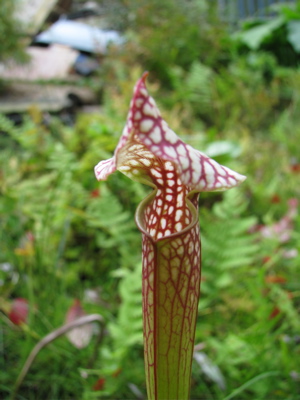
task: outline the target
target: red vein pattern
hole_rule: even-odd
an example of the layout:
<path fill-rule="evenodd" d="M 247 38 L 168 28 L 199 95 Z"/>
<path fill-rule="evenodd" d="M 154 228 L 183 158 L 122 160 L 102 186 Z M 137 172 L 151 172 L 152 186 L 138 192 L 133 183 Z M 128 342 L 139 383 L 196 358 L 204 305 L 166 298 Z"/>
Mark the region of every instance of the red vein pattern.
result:
<path fill-rule="evenodd" d="M 216 162 L 201 152 L 184 143 L 169 127 L 167 123 L 163 120 L 153 98 L 149 96 L 145 85 L 145 81 L 148 74 L 146 72 L 135 86 L 134 95 L 130 105 L 130 109 L 124 130 L 115 151 L 114 157 L 108 160 L 102 161 L 95 167 L 95 173 L 98 180 L 104 180 L 113 172 L 117 169 L 129 176 L 130 178 L 137 179 L 137 169 L 135 163 L 146 154 L 150 158 L 155 157 L 172 162 L 177 170 L 183 184 L 191 188 L 195 191 L 207 191 L 222 190 L 236 186 L 243 181 L 245 177 Z M 128 165 L 127 160 L 129 150 L 135 152 L 135 157 L 130 156 L 132 162 Z M 130 147 L 135 143 L 145 145 L 138 149 Z"/>
<path fill-rule="evenodd" d="M 143 301 L 145 357 L 148 399 L 189 399 L 189 386 L 193 348 L 200 284 L 200 245 L 199 228 L 196 209 L 189 211 L 190 223 L 187 228 L 164 239 L 155 242 L 151 236 L 144 231 L 143 236 Z M 137 221 L 141 221 L 143 213 L 143 203 L 137 211 Z M 198 201 L 198 195 L 194 195 L 194 202 Z M 147 226 L 147 215 L 144 222 Z M 188 203 L 192 210 L 193 205 Z M 144 227 L 140 226 L 141 231 Z"/>
<path fill-rule="evenodd" d="M 243 181 L 245 177 L 221 165 L 185 143 L 171 130 L 163 119 L 153 99 L 148 94 L 145 84 L 147 72 L 136 84 L 125 128 L 112 158 L 101 162 L 95 168 L 95 173 L 98 180 L 104 180 L 117 169 L 133 179 L 153 187 L 153 191 L 139 206 L 136 213 L 136 222 L 143 235 L 143 304 L 145 360 L 148 400 L 171 399 L 189 399 L 189 386 L 200 283 L 200 243 L 198 217 L 198 196 L 201 191 L 223 190 L 237 185 Z"/>

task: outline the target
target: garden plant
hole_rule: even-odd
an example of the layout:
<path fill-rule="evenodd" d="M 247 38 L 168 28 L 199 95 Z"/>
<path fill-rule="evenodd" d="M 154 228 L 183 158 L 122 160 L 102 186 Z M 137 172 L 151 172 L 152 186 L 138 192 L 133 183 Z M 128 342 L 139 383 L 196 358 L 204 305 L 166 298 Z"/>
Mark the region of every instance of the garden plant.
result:
<path fill-rule="evenodd" d="M 145 84 L 148 73 L 144 73 L 142 78 L 136 84 L 127 121 L 113 158 L 100 162 L 95 168 L 96 177 L 100 180 L 106 180 L 109 175 L 117 169 L 132 179 L 150 186 L 154 189 L 139 206 L 136 215 L 136 223 L 143 235 L 143 306 L 145 361 L 148 400 L 179 399 L 183 400 L 189 398 L 192 361 L 200 284 L 200 248 L 198 202 L 199 192 L 222 190 L 233 187 L 243 181 L 245 177 L 219 164 L 180 140 L 162 118 L 153 98 L 149 96 Z"/>
<path fill-rule="evenodd" d="M 174 253 L 174 265 L 187 266 L 184 255 L 178 255 L 179 242 L 192 235 L 187 248 L 188 258 L 197 247 L 198 205 L 201 231 L 201 294 L 198 307 L 194 288 L 193 316 L 198 315 L 181 337 L 195 339 L 179 365 L 188 365 L 187 373 L 180 374 L 189 384 L 183 384 L 177 379 L 171 390 L 188 388 L 185 396 L 199 400 L 298 400 L 300 391 L 299 311 L 300 307 L 300 224 L 299 209 L 300 75 L 298 65 L 299 51 L 295 40 L 299 18 L 296 3 L 289 11 L 279 9 L 277 16 L 284 18 L 277 28 L 270 20 L 229 26 L 210 0 L 100 1 L 110 12 L 111 27 L 120 29 L 126 39 L 121 49 L 112 48 L 102 61 L 98 74 L 76 82 L 94 89 L 99 101 L 99 107 L 63 111 L 57 114 L 41 111 L 37 104 L 20 114 L 0 114 L 0 398 L 21 400 L 92 399 L 122 400 L 145 399 L 149 390 L 167 391 L 166 381 L 156 385 L 151 369 L 144 375 L 143 310 L 152 302 L 152 275 L 146 269 L 155 259 L 170 278 L 161 288 L 161 297 L 153 299 L 153 306 L 162 308 L 154 320 L 144 318 L 150 346 L 153 321 L 160 337 L 171 332 L 162 328 L 166 315 L 181 309 L 181 294 L 185 291 L 184 274 L 182 290 L 172 291 L 171 281 L 180 277 L 169 273 L 166 253 Z M 122 171 L 126 162 L 136 163 L 134 150 L 125 159 L 123 149 L 134 146 L 129 137 L 118 145 L 134 87 L 138 80 L 137 96 L 152 104 L 154 126 L 161 126 L 165 145 L 176 137 L 177 149 L 205 164 L 205 172 L 235 170 L 248 177 L 241 186 L 224 191 L 204 191 L 205 180 L 195 190 L 201 190 L 199 206 L 193 188 L 199 177 L 190 185 L 188 165 L 176 161 L 176 147 L 165 147 L 168 158 L 157 168 L 160 146 L 139 136 L 146 165 L 151 159 L 155 167 L 129 170 L 135 181 L 122 174 L 111 174 L 106 181 L 97 182 L 91 169 L 98 161 L 114 157 Z M 180 219 L 171 227 L 172 218 L 183 218 L 183 208 L 173 212 L 169 219 L 155 214 L 172 193 L 158 192 L 161 179 L 171 173 L 181 181 L 168 188 L 179 187 L 189 198 L 181 198 L 190 223 Z M 0 58 L 4 59 L 19 49 L 19 32 L 9 35 L 18 25 L 7 20 L 12 9 L 1 7 L 5 30 L 12 40 L 3 41 Z M 144 239 L 144 250 L 161 254 L 160 258 L 141 257 L 141 237 L 134 220 L 134 214 Z M 140 78 L 144 70 L 150 70 L 146 86 L 158 105 L 153 104 Z M 174 374 L 179 362 L 163 356 L 162 369 L 171 364 Z M 174 295 L 164 310 L 162 304 L 165 289 Z M 160 341 L 153 355 L 157 363 L 165 344 Z M 168 238 L 160 237 L 161 229 L 172 232 Z M 72 324 L 81 330 L 66 331 Z M 171 344 L 180 346 L 171 334 Z M 170 128 L 159 118 L 158 109 Z M 91 322 L 95 313 L 100 324 Z M 133 101 L 134 111 L 142 106 Z M 170 357 L 181 352 L 170 350 Z M 152 353 L 145 358 L 151 364 Z M 143 128 L 152 128 L 147 121 Z M 251 30 L 260 24 L 261 30 Z M 163 276 L 155 277 L 163 283 Z"/>

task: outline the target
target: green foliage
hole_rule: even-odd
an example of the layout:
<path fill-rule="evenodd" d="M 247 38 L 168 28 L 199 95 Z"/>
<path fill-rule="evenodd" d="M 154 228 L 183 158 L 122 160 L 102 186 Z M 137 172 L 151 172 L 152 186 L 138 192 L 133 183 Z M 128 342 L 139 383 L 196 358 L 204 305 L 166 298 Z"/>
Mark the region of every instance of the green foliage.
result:
<path fill-rule="evenodd" d="M 205 296 L 205 302 L 208 295 L 212 302 L 218 297 L 219 290 L 223 290 L 232 285 L 234 281 L 234 277 L 231 271 L 236 268 L 245 269 L 254 263 L 258 255 L 259 247 L 255 241 L 255 237 L 249 234 L 249 230 L 254 226 L 257 221 L 255 217 L 249 216 L 244 216 L 248 206 L 243 196 L 238 191 L 238 189 L 233 189 L 224 194 L 223 201 L 217 203 L 213 206 L 212 213 L 208 213 L 204 208 L 204 213 L 200 218 L 202 237 L 202 254 L 204 277 L 204 281 L 202 284 L 202 292 Z"/>
<path fill-rule="evenodd" d="M 252 50 L 259 50 L 267 51 L 273 54 L 281 65 L 293 66 L 297 66 L 299 62 L 299 53 L 300 49 L 299 45 L 300 33 L 300 7 L 299 3 L 293 4 L 292 2 L 290 6 L 284 5 L 278 6 L 273 9 L 277 11 L 278 16 L 270 20 L 264 21 L 259 20 L 248 22 L 244 27 L 242 31 L 235 34 L 235 36 L 241 45 L 242 49 L 245 51 L 243 45 Z"/>
<path fill-rule="evenodd" d="M 259 52 L 259 53 L 252 52 L 244 56 L 233 60 L 225 67 L 217 72 L 212 68 L 197 61 L 191 67 L 189 71 L 185 72 L 177 67 L 172 69 L 172 79 L 173 85 L 176 90 L 163 100 L 164 105 L 174 107 L 180 110 L 183 115 L 188 115 L 184 121 L 189 127 L 192 116 L 203 121 L 204 126 L 219 131 L 238 129 L 262 130 L 275 120 L 278 113 L 291 99 L 292 94 L 289 90 L 291 79 L 297 79 L 298 72 L 278 67 L 276 60 L 271 54 Z"/>
<path fill-rule="evenodd" d="M 217 15 L 215 3 L 202 0 L 188 2 L 167 0 L 162 3 L 157 0 L 145 0 L 138 2 L 132 1 L 120 1 L 121 5 L 111 16 L 117 25 L 121 23 L 117 21 L 123 20 L 122 27 L 128 38 L 128 44 L 125 48 L 124 56 L 128 65 L 132 65 L 132 60 L 136 60 L 162 82 L 165 87 L 172 87 L 171 67 L 176 66 L 188 71 L 194 61 L 198 60 L 209 65 L 217 65 L 224 64 L 229 58 L 229 37 Z"/>
<path fill-rule="evenodd" d="M 272 35 L 276 29 L 280 28 L 283 25 L 284 21 L 282 17 L 278 17 L 260 25 L 256 25 L 253 27 L 239 34 L 238 37 L 241 42 L 247 45 L 250 49 L 254 50 L 258 50 L 262 43 Z"/>
<path fill-rule="evenodd" d="M 101 348 L 97 363 L 93 369 L 84 369 L 84 374 L 91 377 L 95 376 L 100 378 L 104 384 L 101 390 L 95 393 L 90 386 L 86 388 L 85 395 L 87 399 L 96 398 L 132 399 L 132 393 L 129 386 L 133 385 L 144 386 L 144 375 L 142 338 L 141 279 L 141 263 L 137 263 L 132 269 L 120 268 L 112 271 L 111 275 L 119 281 L 118 288 L 118 308 L 117 315 L 111 319 L 107 327 L 109 334 Z"/>
<path fill-rule="evenodd" d="M 91 139 L 98 143 L 100 138 L 96 135 L 101 127 L 99 151 L 106 155 L 115 145 L 115 140 L 105 128 L 109 120 L 96 123 L 93 117 L 85 124 L 90 140 L 90 151 L 85 151 L 86 144 L 76 131 L 81 129 L 80 119 L 75 130 L 65 127 L 56 119 L 52 119 L 51 124 L 46 126 L 39 111 L 35 108 L 20 127 L 15 127 L 8 118 L 0 115 L 1 143 L 1 186 L 0 209 L 1 242 L 0 263 L 9 266 L 7 272 L 1 270 L 1 285 L 4 289 L 1 300 L 8 311 L 10 298 L 23 297 L 29 299 L 31 312 L 28 331 L 21 329 L 10 336 L 10 325 L 0 329 L 5 338 L 4 346 L 7 362 L 1 378 L 3 393 L 7 392 L 16 378 L 17 370 L 10 374 L 4 372 L 13 366 L 15 354 L 19 354 L 18 371 L 31 349 L 35 340 L 63 323 L 70 301 L 75 298 L 84 299 L 86 289 L 95 289 L 103 293 L 102 304 L 112 303 L 110 310 L 104 306 L 96 307 L 85 301 L 85 305 L 91 312 L 96 311 L 113 321 L 119 307 L 111 297 L 117 286 L 116 281 L 111 275 L 112 270 L 132 268 L 141 257 L 138 251 L 133 252 L 131 248 L 141 248 L 140 237 L 136 230 L 131 212 L 136 206 L 136 191 L 143 195 L 143 190 L 136 190 L 136 184 L 129 183 L 121 177 L 108 185 L 103 184 L 99 187 L 93 175 L 92 165 L 99 161 L 98 147 L 91 144 Z M 93 385 L 90 377 L 86 382 L 79 378 L 75 368 L 86 366 L 93 350 L 93 346 L 77 355 L 82 364 L 72 364 L 74 350 L 61 338 L 55 346 L 52 357 L 46 349 L 43 353 L 42 365 L 60 364 L 67 349 L 68 365 L 74 366 L 69 386 L 60 384 L 59 375 L 63 372 L 55 368 L 49 371 L 50 381 L 55 381 L 60 389 L 56 392 L 43 387 L 37 395 L 45 398 L 68 398 L 68 393 L 77 397 L 85 385 L 90 391 Z M 41 367 L 38 357 L 24 384 L 24 393 L 30 392 L 31 379 Z M 17 335 L 20 346 L 12 346 Z M 78 385 L 72 386 L 71 379 L 77 379 Z M 27 332 L 25 345 L 21 339 Z M 124 193 L 119 197 L 121 187 Z"/>
<path fill-rule="evenodd" d="M 210 387 L 208 377 L 204 376 L 200 385 L 194 388 L 196 394 L 207 393 L 207 398 L 246 399 L 250 396 L 262 399 L 268 397 L 276 399 L 288 397 L 292 399 L 297 399 L 297 384 L 291 376 L 291 371 L 298 368 L 297 363 L 290 362 L 288 369 L 282 369 L 283 360 L 292 359 L 293 353 L 299 351 L 298 346 L 292 338 L 286 346 L 286 337 L 295 337 L 300 321 L 288 289 L 291 282 L 281 287 L 268 277 L 277 274 L 291 274 L 291 266 L 282 259 L 281 243 L 273 239 L 262 241 L 257 233 L 250 233 L 257 222 L 256 218 L 246 215 L 249 206 L 238 188 L 225 193 L 223 200 L 215 203 L 211 213 L 202 208 L 200 219 L 202 227 L 202 252 L 203 256 L 201 294 L 199 309 L 199 322 L 196 334 L 197 340 L 205 344 L 205 349 L 221 370 L 227 386 L 226 396 L 222 395 L 217 387 Z M 229 327 L 224 321 L 224 314 L 231 321 Z M 273 346 L 283 350 L 273 352 Z M 269 339 L 264 339 L 267 330 Z M 274 383 L 273 376 L 279 377 Z M 291 264 L 296 265 L 297 259 Z"/>
<path fill-rule="evenodd" d="M 131 347 L 136 344 L 142 345 L 142 310 L 141 306 L 142 298 L 141 294 L 142 286 L 141 275 L 142 273 L 140 264 L 137 264 L 135 268 L 132 271 L 123 269 L 115 271 L 114 276 L 119 276 L 122 278 L 119 286 L 119 292 L 121 301 L 116 322 L 110 324 L 109 328 L 113 339 L 116 351 L 122 355 L 130 350 Z"/>

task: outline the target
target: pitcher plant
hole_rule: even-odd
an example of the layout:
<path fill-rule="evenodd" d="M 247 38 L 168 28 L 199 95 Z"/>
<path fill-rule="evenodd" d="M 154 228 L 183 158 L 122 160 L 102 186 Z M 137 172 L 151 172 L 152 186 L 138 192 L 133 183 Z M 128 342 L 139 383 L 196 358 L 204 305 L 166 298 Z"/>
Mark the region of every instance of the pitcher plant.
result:
<path fill-rule="evenodd" d="M 150 186 L 154 189 L 138 206 L 135 218 L 137 226 L 142 233 L 142 258 L 143 262 L 142 281 L 144 339 L 144 351 L 147 391 L 149 400 L 189 400 L 191 370 L 200 286 L 200 264 L 201 250 L 198 217 L 198 200 L 200 192 L 225 190 L 234 187 L 245 180 L 245 176 L 241 175 L 222 165 L 182 141 L 162 118 L 154 100 L 148 93 L 145 84 L 148 73 L 146 71 L 135 86 L 125 127 L 112 158 L 100 162 L 95 168 L 95 173 L 98 180 L 105 180 L 117 169 L 134 180 Z"/>

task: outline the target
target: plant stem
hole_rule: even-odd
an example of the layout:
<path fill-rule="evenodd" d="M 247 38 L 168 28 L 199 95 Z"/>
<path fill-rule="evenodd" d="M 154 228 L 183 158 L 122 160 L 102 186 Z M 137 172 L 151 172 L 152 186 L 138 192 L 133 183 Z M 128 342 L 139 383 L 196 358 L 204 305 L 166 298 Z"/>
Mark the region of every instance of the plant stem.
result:
<path fill-rule="evenodd" d="M 10 399 L 14 400 L 16 396 L 18 390 L 29 370 L 33 362 L 38 354 L 43 348 L 56 339 L 71 330 L 77 327 L 93 322 L 99 322 L 102 326 L 103 322 L 103 319 L 101 315 L 97 314 L 92 314 L 90 315 L 84 316 L 64 325 L 50 333 L 40 340 L 35 346 L 29 355 L 17 379 L 12 393 Z M 103 329 L 101 329 L 101 338 Z"/>

